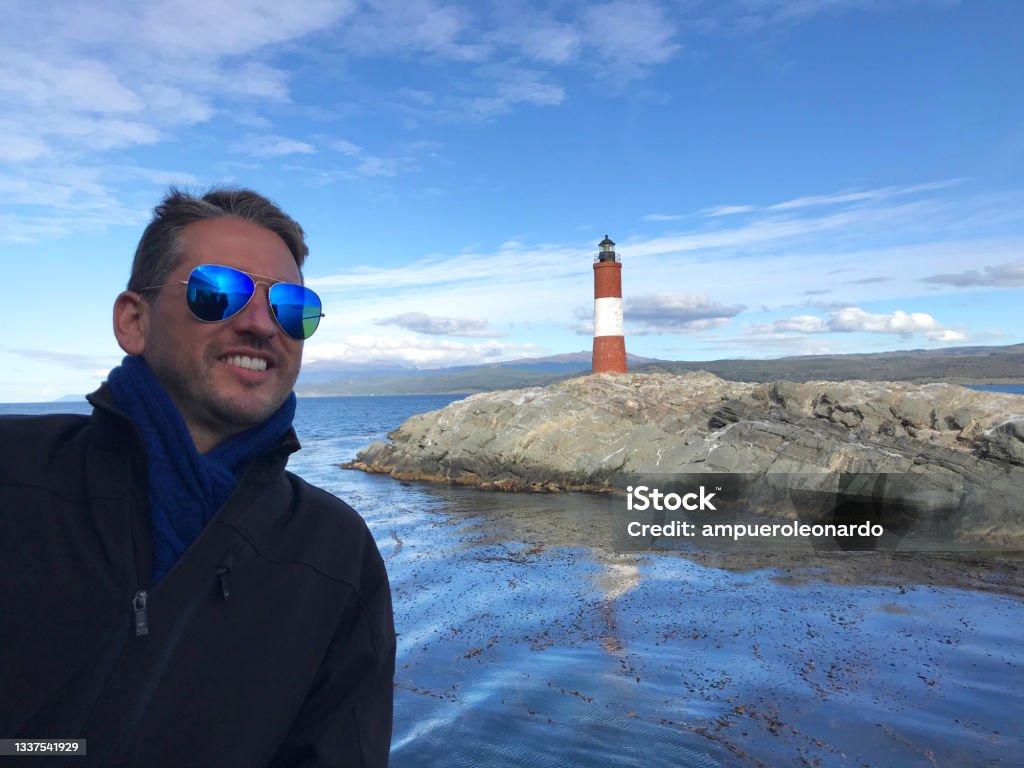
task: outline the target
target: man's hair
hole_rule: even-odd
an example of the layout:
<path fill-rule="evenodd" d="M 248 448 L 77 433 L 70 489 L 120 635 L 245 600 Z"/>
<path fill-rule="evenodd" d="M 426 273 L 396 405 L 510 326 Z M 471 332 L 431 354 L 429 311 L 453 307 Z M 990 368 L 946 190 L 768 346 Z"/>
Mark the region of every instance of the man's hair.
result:
<path fill-rule="evenodd" d="M 251 190 L 242 188 L 215 187 L 200 196 L 195 196 L 171 187 L 162 202 L 154 208 L 153 218 L 144 231 L 135 253 L 128 289 L 137 292 L 149 287 L 163 284 L 182 256 L 182 231 L 190 224 L 205 220 L 226 217 L 234 217 L 254 223 L 278 235 L 288 247 L 300 271 L 308 252 L 303 228 L 270 200 Z"/>

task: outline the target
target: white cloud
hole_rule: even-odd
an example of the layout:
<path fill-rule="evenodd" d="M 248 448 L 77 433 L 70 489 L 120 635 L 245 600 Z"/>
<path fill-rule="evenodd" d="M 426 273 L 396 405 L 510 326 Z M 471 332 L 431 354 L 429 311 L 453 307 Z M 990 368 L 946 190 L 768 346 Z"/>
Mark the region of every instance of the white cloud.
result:
<path fill-rule="evenodd" d="M 818 218 L 765 218 L 737 227 L 694 232 L 657 238 L 623 245 L 622 249 L 634 257 L 668 253 L 743 247 L 796 238 L 817 232 L 849 226 L 859 219 L 868 218 L 862 214 L 841 212 Z"/>
<path fill-rule="evenodd" d="M 645 221 L 655 222 L 674 221 L 681 220 L 687 217 L 683 215 L 653 214 L 643 215 L 642 220 Z"/>
<path fill-rule="evenodd" d="M 155 115 L 165 118 L 171 123 L 188 125 L 205 122 L 213 117 L 215 110 L 207 99 L 176 86 L 158 83 L 147 83 L 140 88 L 140 92 L 146 100 L 149 110 Z"/>
<path fill-rule="evenodd" d="M 803 197 L 768 206 L 764 210 L 770 211 L 789 210 L 814 206 L 840 204 L 850 202 L 871 201 L 952 187 L 963 183 L 967 179 L 959 178 L 902 187 L 893 186 L 863 191 L 846 192 L 829 195 L 820 195 Z"/>
<path fill-rule="evenodd" d="M 808 306 L 808 292 L 831 291 L 832 307 L 849 307 L 868 301 L 905 301 L 914 296 L 935 296 L 944 289 L 921 282 L 921 275 L 950 269 L 965 264 L 999 264 L 1021 254 L 1024 242 L 1020 237 L 950 240 L 950 228 L 958 226 L 962 213 L 977 210 L 979 203 L 968 198 L 940 205 L 929 202 L 859 208 L 795 217 L 755 217 L 754 221 L 707 230 L 694 228 L 669 237 L 644 238 L 616 236 L 622 256 L 625 298 L 666 293 L 713 295 L 725 307 L 756 307 L 768 302 L 776 309 L 788 306 Z M 595 250 L 593 242 L 563 246 L 536 246 L 523 237 L 515 243 L 513 259 L 503 245 L 488 252 L 425 255 L 396 267 L 359 266 L 334 275 L 309 276 L 310 285 L 327 294 L 373 296 L 385 290 L 398 305 L 392 310 L 375 309 L 370 318 L 417 310 L 434 314 L 440 305 L 412 306 L 425 295 L 444 297 L 465 312 L 469 301 L 478 301 L 474 313 L 496 322 L 511 322 L 527 315 L 563 325 L 571 321 L 571 308 L 592 300 L 591 264 Z M 861 284 L 848 282 L 865 276 L 890 278 L 884 282 Z M 538 298 L 527 310 L 508 297 Z M 1017 210 L 1018 199 L 1001 201 L 1000 205 Z"/>
<path fill-rule="evenodd" d="M 7 134 L 0 133 L 0 162 L 7 162 L 16 163 L 39 158 L 48 152 L 48 145 L 39 138 L 25 135 Z"/>
<path fill-rule="evenodd" d="M 94 211 L 110 211 L 117 207 L 117 202 L 102 183 L 104 169 L 69 168 L 62 171 L 57 169 L 39 172 L 30 176 L 0 172 L 0 202 L 6 205 L 35 206 L 73 212 Z"/>
<path fill-rule="evenodd" d="M 161 140 L 166 134 L 146 122 L 109 118 L 68 117 L 61 124 L 47 127 L 44 132 L 67 139 L 73 139 L 79 144 L 90 149 L 106 150 L 141 145 L 153 144 Z"/>
<path fill-rule="evenodd" d="M 704 216 L 715 217 L 754 212 L 785 212 L 820 206 L 834 206 L 849 203 L 861 203 L 882 201 L 890 198 L 949 188 L 962 184 L 967 179 L 957 178 L 904 186 L 893 186 L 857 191 L 846 191 L 830 194 L 805 196 L 765 206 L 741 205 L 724 205 L 707 208 L 701 211 Z"/>
<path fill-rule="evenodd" d="M 757 210 L 756 206 L 744 205 L 727 205 L 723 206 L 717 206 L 705 209 L 700 212 L 707 217 L 714 217 L 731 215 L 751 212 Z"/>
<path fill-rule="evenodd" d="M 138 43 L 176 57 L 208 59 L 246 54 L 269 45 L 286 42 L 332 25 L 352 12 L 356 4 L 345 0 L 305 0 L 301 3 L 283 4 L 274 0 L 253 0 L 242 4 L 225 0 L 206 0 L 202 2 L 179 2 L 175 0 L 161 0 L 123 9 L 131 18 L 130 26 L 138 36 Z M 92 12 L 90 6 L 81 6 L 81 14 L 86 15 Z"/>
<path fill-rule="evenodd" d="M 941 342 L 957 342 L 967 340 L 968 336 L 962 332 L 943 327 L 932 315 L 925 313 L 910 313 L 900 310 L 889 313 L 869 313 L 858 307 L 850 306 L 835 310 L 825 318 L 809 315 L 803 315 L 779 319 L 768 325 L 758 325 L 751 328 L 753 335 L 793 333 L 808 334 L 831 333 L 871 333 L 892 334 L 904 337 L 919 334 L 932 341 Z"/>
<path fill-rule="evenodd" d="M 888 7 L 889 4 L 880 4 L 875 0 L 733 0 L 733 2 L 721 2 L 718 7 L 721 14 L 721 22 L 710 18 L 703 25 L 708 32 L 731 29 L 744 34 L 754 34 L 775 26 L 800 23 L 818 15 L 859 10 L 870 10 Z M 959 0 L 930 0 L 935 5 L 955 5 Z"/>
<path fill-rule="evenodd" d="M 247 62 L 234 68 L 225 68 L 211 70 L 210 75 L 206 82 L 207 88 L 226 96 L 244 98 L 249 97 L 271 101 L 283 102 L 290 100 L 286 73 L 261 62 Z"/>
<path fill-rule="evenodd" d="M 539 350 L 534 344 L 514 344 L 492 341 L 477 343 L 468 343 L 411 337 L 390 337 L 354 335 L 344 337 L 337 342 L 307 343 L 304 349 L 304 361 L 308 364 L 330 361 L 341 361 L 348 363 L 410 364 L 422 368 L 433 368 L 500 360 L 537 354 Z"/>
<path fill-rule="evenodd" d="M 428 255 L 414 262 L 392 267 L 358 267 L 333 275 L 307 278 L 307 283 L 318 291 L 338 290 L 347 293 L 386 289 L 393 293 L 406 292 L 417 293 L 427 286 L 434 290 L 445 285 L 463 291 L 479 284 L 499 287 L 519 284 L 536 285 L 538 270 L 544 277 L 543 284 L 558 283 L 567 276 L 579 274 L 581 264 L 589 267 L 592 260 L 592 248 L 578 249 L 552 247 L 547 249 L 525 249 L 519 252 L 516 259 L 510 259 L 506 251 L 484 254 L 464 254 L 446 257 L 434 254 Z M 527 271 L 522 268 L 523 263 L 531 263 L 536 271 Z"/>
<path fill-rule="evenodd" d="M 408 172 L 418 171 L 420 167 L 415 156 L 416 153 L 431 153 L 438 145 L 434 142 L 425 141 L 415 142 L 405 145 L 409 153 L 392 156 L 382 156 L 369 153 L 360 145 L 345 139 L 335 139 L 330 144 L 331 148 L 356 161 L 351 170 L 343 172 L 345 178 L 364 177 L 391 177 Z"/>
<path fill-rule="evenodd" d="M 258 157 L 278 157 L 295 154 L 312 154 L 316 152 L 316 148 L 308 143 L 275 135 L 250 135 L 233 147 L 234 151 Z"/>
<path fill-rule="evenodd" d="M 476 318 L 459 318 L 432 316 L 422 312 L 407 312 L 396 316 L 375 320 L 376 325 L 393 325 L 407 330 L 430 335 L 496 338 L 504 336 L 504 334 L 491 330 L 488 320 Z"/>
<path fill-rule="evenodd" d="M 221 0 L 158 0 L 143 4 L 101 0 L 78 6 L 31 0 L 10 0 L 0 34 L 0 93 L 7 117 L 0 120 L 0 162 L 20 164 L 26 177 L 52 169 L 107 165 L 106 153 L 186 139 L 190 128 L 218 118 L 232 121 L 257 134 L 237 141 L 234 149 L 264 159 L 314 152 L 314 142 L 287 137 L 290 130 L 258 113 L 264 105 L 280 105 L 292 101 L 292 79 L 303 66 L 334 66 L 339 74 L 351 60 L 387 57 L 407 63 L 433 57 L 446 65 L 436 88 L 403 87 L 391 109 L 406 109 L 407 123 L 426 115 L 444 120 L 489 121 L 525 107 L 552 107 L 566 101 L 566 87 L 549 67 L 571 66 L 587 69 L 601 56 L 605 69 L 638 75 L 673 56 L 675 28 L 670 15 L 654 2 L 617 0 L 580 9 L 548 9 L 525 3 L 521 11 L 505 13 L 459 0 L 312 0 L 291 6 L 265 0 L 239 4 Z M 354 141 L 346 153 L 359 159 L 352 169 L 324 171 L 313 178 L 386 177 L 418 169 L 418 151 L 357 151 Z M 366 88 L 351 108 L 381 110 L 380 94 Z M 106 174 L 106 191 L 116 196 L 130 178 Z M 113 164 L 128 171 L 123 156 Z M 305 115 L 314 107 L 302 103 Z"/>
<path fill-rule="evenodd" d="M 582 50 L 581 32 L 571 24 L 560 23 L 549 19 L 538 19 L 526 24 L 515 25 L 519 36 L 518 42 L 524 54 L 530 58 L 538 61 L 562 64 L 577 58 Z"/>
<path fill-rule="evenodd" d="M 279 46 L 330 26 L 352 11 L 352 3 L 329 0 L 311 0 L 294 7 L 261 0 L 240 5 L 222 0 L 203 2 L 160 0 L 145 5 L 103 0 L 80 5 L 14 0 L 5 7 L 5 25 L 0 31 L 0 96 L 5 108 L 0 123 L 0 162 L 8 164 L 7 180 L 17 179 L 20 197 L 53 198 L 54 173 L 64 173 L 64 186 L 72 186 L 76 177 L 91 176 L 90 184 L 73 196 L 95 200 L 105 196 L 112 210 L 127 207 L 116 200 L 139 175 L 123 155 L 112 158 L 105 154 L 182 138 L 188 127 L 210 120 L 226 106 L 288 102 L 288 73 L 264 61 L 268 46 Z M 11 213 L 6 238 L 27 239 L 75 230 L 74 220 L 53 210 Z M 254 142 L 250 149 L 263 158 L 310 151 L 311 145 L 291 140 Z M 81 217 L 81 228 L 92 229 L 100 217 Z M 256 117 L 248 107 L 238 113 L 240 119 Z"/>
<path fill-rule="evenodd" d="M 584 34 L 595 55 L 603 57 L 617 74 L 629 77 L 641 75 L 647 67 L 669 61 L 682 46 L 674 42 L 675 26 L 658 5 L 644 0 L 613 0 L 606 3 L 588 5 L 583 17 Z"/>
<path fill-rule="evenodd" d="M 103 113 L 139 112 L 145 107 L 144 102 L 133 91 L 126 87 L 107 65 L 88 59 L 70 59 L 55 63 L 33 55 L 15 51 L 8 51 L 0 56 L 0 90 L 28 107 L 57 106 L 64 110 Z"/>
<path fill-rule="evenodd" d="M 565 97 L 565 90 L 560 86 L 546 81 L 548 76 L 541 71 L 515 67 L 484 67 L 480 73 L 486 83 L 487 93 L 483 95 L 455 99 L 452 116 L 486 120 L 511 112 L 518 106 L 524 104 L 534 106 L 555 106 L 562 103 Z"/>
<path fill-rule="evenodd" d="M 33 349 L 2 347 L 4 351 L 36 361 L 41 361 L 80 371 L 84 369 L 93 369 L 104 375 L 119 363 L 120 356 L 81 354 L 83 353 L 58 351 L 51 349 Z"/>
<path fill-rule="evenodd" d="M 350 141 L 343 139 L 337 139 L 330 146 L 337 151 L 348 156 L 357 156 L 363 153 L 362 147 Z"/>
<path fill-rule="evenodd" d="M 829 314 L 829 330 L 841 332 L 874 332 L 905 334 L 942 330 L 939 324 L 931 315 L 924 313 L 909 313 L 899 310 L 889 314 L 871 314 L 857 307 L 848 307 Z"/>
<path fill-rule="evenodd" d="M 469 9 L 452 3 L 438 2 L 434 0 L 377 0 L 357 13 L 343 27 L 340 34 L 347 51 L 364 56 L 378 56 L 398 53 L 421 52 L 459 61 L 479 61 L 488 53 L 484 44 L 460 42 L 460 38 L 469 33 L 472 17 Z"/>
<path fill-rule="evenodd" d="M 367 177 L 384 176 L 396 176 L 406 166 L 407 162 L 404 158 L 392 157 L 390 158 L 367 155 L 362 157 L 355 170 L 357 174 Z"/>
<path fill-rule="evenodd" d="M 944 329 L 935 331 L 926 332 L 925 335 L 928 339 L 934 342 L 949 343 L 963 342 L 968 341 L 970 337 L 966 334 L 961 332 L 949 329 Z"/>

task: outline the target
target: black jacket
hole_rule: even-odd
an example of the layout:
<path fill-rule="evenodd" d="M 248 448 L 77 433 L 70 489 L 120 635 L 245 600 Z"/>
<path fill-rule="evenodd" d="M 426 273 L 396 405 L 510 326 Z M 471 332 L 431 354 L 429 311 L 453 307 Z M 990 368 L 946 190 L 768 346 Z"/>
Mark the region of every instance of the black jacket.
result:
<path fill-rule="evenodd" d="M 0 738 L 87 739 L 87 755 L 64 759 L 70 766 L 177 766 L 213 767 L 386 766 L 390 744 L 395 641 L 389 585 L 381 557 L 362 519 L 345 503 L 284 470 L 288 455 L 299 447 L 293 432 L 272 452 L 253 459 L 230 498 L 168 574 L 150 590 L 151 544 L 144 450 L 133 426 L 118 411 L 105 387 L 91 397 L 94 414 L 0 418 Z M 32 764 L 55 765 L 59 759 L 35 757 Z M 0 758 L 21 765 L 23 758 Z"/>

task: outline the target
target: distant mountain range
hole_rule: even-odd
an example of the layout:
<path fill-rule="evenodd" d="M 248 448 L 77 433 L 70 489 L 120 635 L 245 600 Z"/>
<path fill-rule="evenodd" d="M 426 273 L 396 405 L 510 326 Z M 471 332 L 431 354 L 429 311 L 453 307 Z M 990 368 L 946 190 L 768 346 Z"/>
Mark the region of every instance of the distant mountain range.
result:
<path fill-rule="evenodd" d="M 794 381 L 858 379 L 927 382 L 936 381 L 965 384 L 1004 383 L 1024 383 L 1024 344 L 1007 346 L 967 347 L 860 354 L 800 356 L 768 360 L 665 361 L 628 355 L 630 371 L 679 373 L 704 370 L 727 380 L 760 382 L 781 379 Z M 358 395 L 460 394 L 544 385 L 591 372 L 591 352 L 586 351 L 541 358 L 529 358 L 476 366 L 463 366 L 429 370 L 362 365 L 344 366 L 316 363 L 304 367 L 295 390 L 301 396 Z"/>
<path fill-rule="evenodd" d="M 433 394 L 464 394 L 543 385 L 589 372 L 591 367 L 591 352 L 580 352 L 540 358 L 529 358 L 475 366 L 461 366 L 430 370 L 407 368 L 372 369 L 363 366 L 341 369 L 315 364 L 303 367 L 296 389 L 298 396 Z M 659 361 L 627 354 L 627 361 L 631 368 Z"/>
<path fill-rule="evenodd" d="M 1024 344 L 1006 346 L 956 347 L 928 350 L 906 350 L 876 353 L 832 355 L 799 356 L 768 360 L 727 360 L 696 362 L 673 361 L 655 361 L 636 370 L 678 373 L 705 370 L 727 380 L 760 382 L 783 379 L 794 381 L 824 380 L 831 381 L 851 379 L 926 382 L 938 381 L 961 384 L 1010 383 L 1024 383 Z"/>

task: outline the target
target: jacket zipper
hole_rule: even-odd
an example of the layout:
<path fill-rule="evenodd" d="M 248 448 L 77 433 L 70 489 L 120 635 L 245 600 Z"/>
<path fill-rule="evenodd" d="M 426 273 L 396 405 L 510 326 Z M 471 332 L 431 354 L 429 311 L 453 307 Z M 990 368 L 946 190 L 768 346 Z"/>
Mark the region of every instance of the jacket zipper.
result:
<path fill-rule="evenodd" d="M 95 710 L 97 702 L 110 682 L 118 662 L 123 656 L 134 625 L 135 637 L 148 635 L 148 591 L 138 588 L 132 598 L 132 617 L 128 622 L 122 623 L 98 666 L 87 696 L 73 721 L 74 725 L 72 732 L 83 733 L 88 720 Z M 128 571 L 126 575 L 129 584 L 139 584 L 138 571 L 135 555 L 135 532 L 131 513 L 133 493 L 132 474 L 128 473 L 125 495 L 126 502 L 129 506 L 125 559 Z M 144 478 L 142 493 L 148 493 Z M 142 444 L 135 435 L 140 449 Z"/>
<path fill-rule="evenodd" d="M 149 675 L 136 689 L 141 691 L 136 702 L 123 720 L 124 725 L 116 745 L 112 751 L 111 764 L 117 766 L 121 765 L 125 755 L 132 744 L 137 730 L 164 675 L 168 664 L 184 632 L 201 602 L 209 594 L 203 589 L 199 589 L 184 607 L 166 635 L 167 639 Z M 133 601 L 133 610 L 136 637 L 148 635 L 148 595 L 146 590 L 139 590 L 135 595 Z M 222 566 L 216 573 L 225 600 L 224 589 L 225 583 L 219 573 L 223 570 L 230 573 L 230 567 Z"/>
<path fill-rule="evenodd" d="M 148 594 L 146 590 L 140 590 L 135 593 L 133 600 L 133 606 L 135 635 L 138 637 L 149 635 L 148 619 L 147 600 Z"/>

